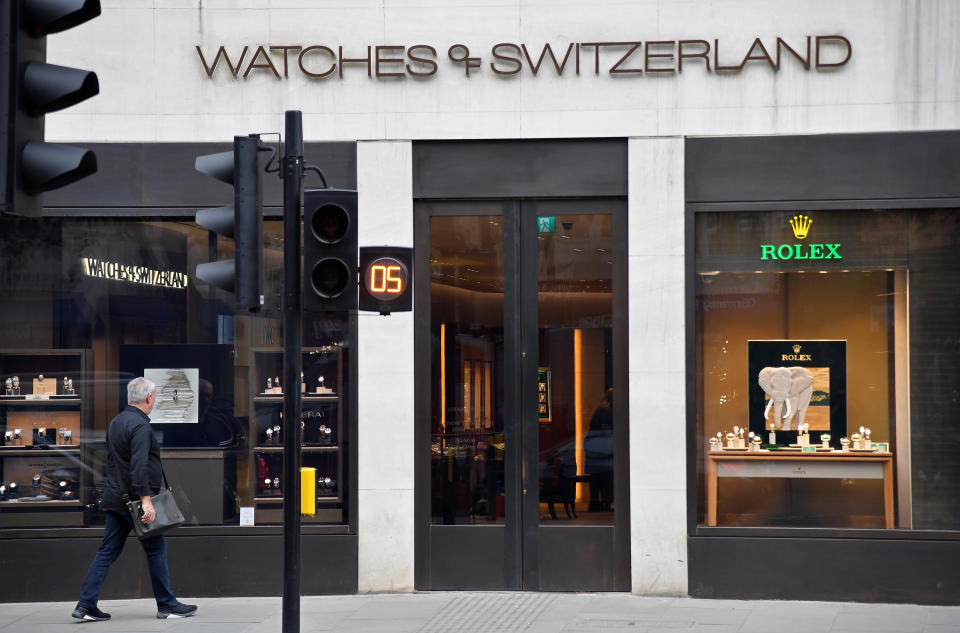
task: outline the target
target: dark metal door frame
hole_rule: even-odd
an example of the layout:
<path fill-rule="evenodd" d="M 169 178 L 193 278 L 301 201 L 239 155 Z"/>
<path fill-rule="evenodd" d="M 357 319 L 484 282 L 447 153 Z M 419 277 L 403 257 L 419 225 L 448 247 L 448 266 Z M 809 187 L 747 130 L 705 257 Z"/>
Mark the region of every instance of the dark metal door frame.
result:
<path fill-rule="evenodd" d="M 483 215 L 498 215 L 503 218 L 504 232 L 504 385 L 517 384 L 520 370 L 517 328 L 507 326 L 519 321 L 516 284 L 519 261 L 519 203 L 513 199 L 484 201 L 418 202 L 415 208 L 414 229 L 415 387 L 415 588 L 425 590 L 435 588 L 431 572 L 433 532 L 436 528 L 461 534 L 467 538 L 471 532 L 489 537 L 492 531 L 503 531 L 503 589 L 521 590 L 521 546 L 520 531 L 516 528 L 520 519 L 520 425 L 508 421 L 520 419 L 519 399 L 514 390 L 504 389 L 504 480 L 506 504 L 504 526 L 436 526 L 432 524 L 431 453 L 430 425 L 423 422 L 430 420 L 431 392 L 430 230 L 432 217 Z"/>
<path fill-rule="evenodd" d="M 538 360 L 537 275 L 537 199 L 480 201 L 417 201 L 414 215 L 415 301 L 415 522 L 415 588 L 425 590 L 435 588 L 431 577 L 432 529 L 456 530 L 466 536 L 472 531 L 504 530 L 503 589 L 541 590 L 539 502 L 539 430 L 535 398 L 525 402 L 520 394 L 536 392 Z M 496 214 L 491 207 L 500 206 L 504 228 L 504 385 L 519 385 L 519 389 L 504 388 L 504 482 L 506 497 L 504 526 L 434 526 L 431 522 L 431 442 L 429 425 L 431 400 L 430 230 L 432 217 Z M 585 209 L 584 200 L 540 200 L 554 209 L 568 207 L 573 214 L 612 214 L 614 257 L 614 300 L 613 311 L 614 379 L 621 395 L 615 399 L 615 416 L 626 423 L 628 407 L 627 338 L 627 231 L 626 202 L 621 198 L 596 198 L 591 209 Z M 614 535 L 615 577 L 607 590 L 630 590 L 629 465 L 628 424 L 615 425 L 615 516 Z M 552 527 L 544 529 L 569 531 L 611 529 L 608 525 L 587 527 Z"/>
<path fill-rule="evenodd" d="M 626 422 L 614 425 L 614 499 L 615 515 L 613 529 L 614 578 L 603 586 L 603 590 L 629 591 L 631 587 L 630 568 L 629 452 L 628 405 L 629 400 L 627 294 L 627 205 L 624 199 L 558 199 L 532 198 L 520 202 L 521 269 L 520 292 L 522 304 L 520 394 L 536 393 L 539 361 L 538 336 L 538 209 L 545 208 L 548 215 L 611 215 L 613 256 L 613 373 L 618 395 L 614 400 L 614 418 Z M 552 554 L 544 546 L 544 530 L 549 530 L 559 537 L 562 530 L 570 543 L 585 543 L 597 537 L 600 531 L 609 531 L 611 526 L 541 526 L 539 490 L 539 426 L 536 399 L 528 398 L 523 407 L 522 430 L 523 518 L 523 588 L 530 590 L 551 590 L 555 585 L 546 585 L 540 575 L 546 561 L 541 558 Z"/>

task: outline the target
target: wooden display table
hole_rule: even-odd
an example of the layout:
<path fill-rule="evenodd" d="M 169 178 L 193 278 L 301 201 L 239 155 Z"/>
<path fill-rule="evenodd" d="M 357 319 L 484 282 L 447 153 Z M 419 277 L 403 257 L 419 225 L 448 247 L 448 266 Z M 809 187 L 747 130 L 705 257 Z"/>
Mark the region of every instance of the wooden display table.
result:
<path fill-rule="evenodd" d="M 739 452 L 707 451 L 706 489 L 707 501 L 707 526 L 717 526 L 718 477 L 828 479 L 838 478 L 861 479 L 882 479 L 884 508 L 885 528 L 894 529 L 893 458 L 892 453 L 868 453 L 840 452 L 802 453 L 797 451 Z"/>

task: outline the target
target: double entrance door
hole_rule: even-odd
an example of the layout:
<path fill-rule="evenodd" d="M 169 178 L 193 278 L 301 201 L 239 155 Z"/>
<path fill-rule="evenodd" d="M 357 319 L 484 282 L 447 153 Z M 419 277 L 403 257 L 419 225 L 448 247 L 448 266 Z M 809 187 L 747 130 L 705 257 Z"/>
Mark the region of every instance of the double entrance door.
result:
<path fill-rule="evenodd" d="M 416 503 L 416 583 L 418 589 L 630 590 L 626 366 L 626 209 L 623 200 L 523 200 L 418 202 L 416 206 L 417 474 Z"/>

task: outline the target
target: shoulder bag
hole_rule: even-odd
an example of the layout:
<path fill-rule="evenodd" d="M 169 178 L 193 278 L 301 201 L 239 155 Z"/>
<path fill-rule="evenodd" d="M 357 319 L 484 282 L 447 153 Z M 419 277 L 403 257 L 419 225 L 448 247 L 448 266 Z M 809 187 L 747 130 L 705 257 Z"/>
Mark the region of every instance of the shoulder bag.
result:
<path fill-rule="evenodd" d="M 165 533 L 183 524 L 184 518 L 174 499 L 173 495 L 161 466 L 163 481 L 163 487 L 159 493 L 150 497 L 155 510 L 156 516 L 153 522 L 145 525 L 141 520 L 143 516 L 142 500 L 131 500 L 129 495 L 124 495 L 123 499 L 128 509 L 129 517 L 133 525 L 134 531 L 138 539 L 143 540 Z"/>

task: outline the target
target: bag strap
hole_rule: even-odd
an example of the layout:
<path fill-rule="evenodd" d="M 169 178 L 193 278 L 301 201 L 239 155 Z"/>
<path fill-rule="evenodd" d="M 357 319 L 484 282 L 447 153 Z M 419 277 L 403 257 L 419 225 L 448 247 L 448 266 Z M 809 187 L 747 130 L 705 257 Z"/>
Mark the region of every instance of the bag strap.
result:
<path fill-rule="evenodd" d="M 163 485 L 167 490 L 171 490 L 164 471 L 162 463 L 162 458 L 161 461 L 161 465 L 162 481 Z"/>

